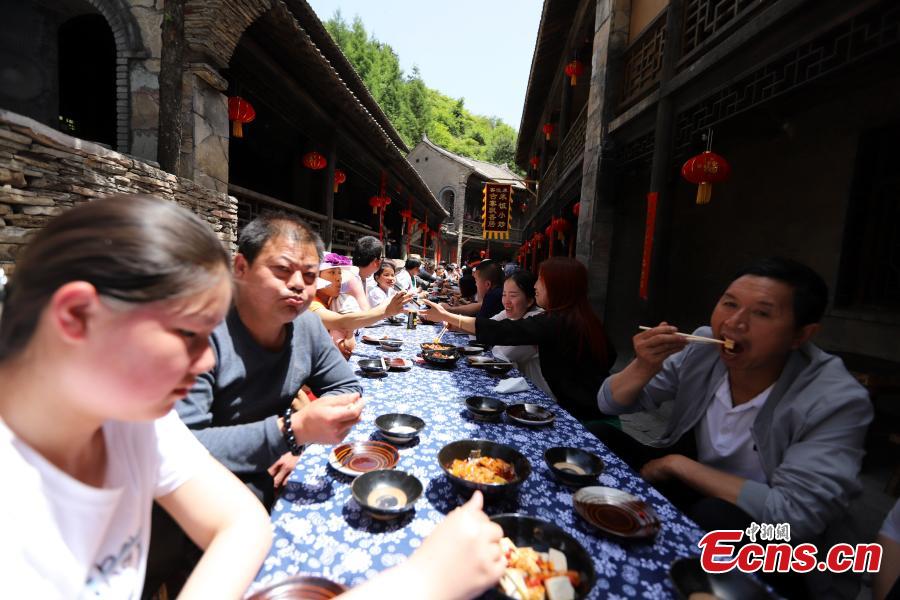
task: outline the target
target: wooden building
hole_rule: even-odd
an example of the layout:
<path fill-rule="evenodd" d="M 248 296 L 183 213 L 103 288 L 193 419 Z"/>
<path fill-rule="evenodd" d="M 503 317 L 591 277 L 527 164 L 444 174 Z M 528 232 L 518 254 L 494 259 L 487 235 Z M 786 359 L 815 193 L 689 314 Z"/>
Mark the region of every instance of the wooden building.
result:
<path fill-rule="evenodd" d="M 572 219 L 572 204 L 579 202 L 576 255 L 590 267 L 592 301 L 603 316 L 617 347 L 628 353 L 637 325 L 665 319 L 687 330 L 705 323 L 732 271 L 753 258 L 780 254 L 809 264 L 824 276 L 832 293 L 819 344 L 845 354 L 900 362 L 900 193 L 900 154 L 895 147 L 900 131 L 900 4 L 889 0 L 545 0 L 533 60 L 515 160 L 539 178 L 539 200 L 524 224 L 525 240 L 544 230 L 553 216 Z M 697 187 L 680 176 L 682 163 L 705 150 L 712 132 L 712 151 L 726 158 L 732 170 L 729 180 L 713 186 L 710 204 L 696 204 Z M 649 199 L 650 192 L 658 195 L 646 300 L 640 295 Z M 574 86 L 564 70 L 575 59 L 583 66 Z M 543 128 L 554 126 L 549 141 Z"/>
<path fill-rule="evenodd" d="M 458 155 L 433 143 L 425 136 L 412 150 L 407 157 L 409 161 L 444 207 L 450 214 L 450 218 L 442 228 L 442 257 L 451 262 L 466 262 L 468 256 L 479 256 L 481 252 L 499 260 L 511 259 L 515 250 L 523 241 L 521 228 L 525 209 L 533 197 L 533 192 L 527 188 L 522 177 L 505 165 L 499 165 Z M 483 191 L 485 183 L 511 184 L 513 191 L 513 205 L 509 240 L 492 240 L 483 239 L 482 216 Z"/>
<path fill-rule="evenodd" d="M 448 215 L 406 158 L 407 147 L 305 0 L 185 0 L 183 21 L 184 59 L 173 64 L 182 83 L 180 155 L 173 173 L 160 172 L 156 165 L 160 122 L 160 74 L 163 69 L 163 3 L 141 0 L 3 0 L 5 17 L 0 38 L 0 109 L 6 117 L 0 126 L 0 262 L 10 266 L 27 238 L 54 214 L 80 201 L 120 191 L 147 191 L 194 206 L 202 199 L 210 203 L 205 216 L 232 243 L 238 227 L 265 209 L 297 212 L 321 233 L 328 247 L 346 253 L 360 235 L 401 230 L 403 209 L 409 209 L 413 218 L 436 231 Z M 255 119 L 243 125 L 243 137 L 234 136 L 228 106 L 239 96 L 254 108 Z M 437 246 L 422 247 L 423 232 L 416 228 L 410 245 L 416 252 L 432 255 Z M 106 162 L 124 165 L 120 170 L 91 171 L 101 155 Z M 335 170 L 343 171 L 342 183 L 336 186 Z M 317 160 L 304 160 L 314 151 Z"/>

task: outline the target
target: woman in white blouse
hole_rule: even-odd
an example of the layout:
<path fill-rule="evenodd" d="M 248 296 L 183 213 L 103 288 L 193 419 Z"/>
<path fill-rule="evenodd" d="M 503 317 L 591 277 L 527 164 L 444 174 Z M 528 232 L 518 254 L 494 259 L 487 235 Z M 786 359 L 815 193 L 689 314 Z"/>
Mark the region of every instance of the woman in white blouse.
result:
<path fill-rule="evenodd" d="M 511 274 L 504 282 L 502 301 L 504 310 L 494 316 L 491 320 L 501 320 L 508 319 L 515 320 L 531 317 L 539 314 L 543 311 L 535 302 L 535 288 L 536 278 L 531 272 L 524 270 L 518 270 Z M 546 393 L 552 398 L 554 397 L 541 372 L 538 348 L 535 344 L 521 346 L 494 346 L 491 351 L 497 358 L 515 363 L 518 370 L 534 383 L 534 385 Z"/>
<path fill-rule="evenodd" d="M 373 275 L 376 285 L 368 292 L 368 300 L 371 307 L 376 307 L 390 299 L 397 291 L 394 287 L 395 279 L 395 270 L 393 265 L 386 261 L 384 261 L 379 269 Z"/>

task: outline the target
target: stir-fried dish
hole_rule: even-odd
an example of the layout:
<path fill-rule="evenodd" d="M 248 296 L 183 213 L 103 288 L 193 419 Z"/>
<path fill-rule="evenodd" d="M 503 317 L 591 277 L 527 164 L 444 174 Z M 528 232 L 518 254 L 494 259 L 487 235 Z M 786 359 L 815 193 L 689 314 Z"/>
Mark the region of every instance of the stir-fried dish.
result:
<path fill-rule="evenodd" d="M 507 562 L 507 569 L 500 582 L 501 589 L 508 596 L 516 600 L 575 600 L 575 588 L 581 580 L 578 572 L 569 570 L 565 554 L 551 547 L 547 553 L 536 552 L 532 547 L 518 547 L 508 538 L 502 538 L 501 543 Z"/>
<path fill-rule="evenodd" d="M 477 457 L 479 458 L 455 459 L 451 465 L 450 472 L 455 476 L 478 484 L 507 484 L 516 478 L 515 470 L 511 464 L 502 459 L 487 457 Z"/>

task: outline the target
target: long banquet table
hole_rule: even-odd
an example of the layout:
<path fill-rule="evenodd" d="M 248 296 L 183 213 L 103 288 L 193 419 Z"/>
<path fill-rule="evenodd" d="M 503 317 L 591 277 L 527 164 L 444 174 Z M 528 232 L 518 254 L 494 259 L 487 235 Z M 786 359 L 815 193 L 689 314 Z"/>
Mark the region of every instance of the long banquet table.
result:
<path fill-rule="evenodd" d="M 533 469 L 516 498 L 486 504 L 487 514 L 520 512 L 557 524 L 579 541 L 593 558 L 597 580 L 588 598 L 672 598 L 675 592 L 666 572 L 676 558 L 695 555 L 702 531 L 543 392 L 529 384 L 528 391 L 502 395 L 491 391 L 501 378 L 468 366 L 462 358 L 455 369 L 448 370 L 417 364 L 408 372 L 391 372 L 383 378 L 361 378 L 366 404 L 362 418 L 349 434 L 347 440 L 381 439 L 373 423 L 376 416 L 391 412 L 411 413 L 425 419 L 426 426 L 415 442 L 398 446 L 400 458 L 396 468 L 413 474 L 423 482 L 424 491 L 409 516 L 393 521 L 378 521 L 365 514 L 351 497 L 351 479 L 327 466 L 331 447 L 318 445 L 307 448 L 271 513 L 276 538 L 254 584 L 256 589 L 296 574 L 317 574 L 351 587 L 406 559 L 448 512 L 466 500 L 444 475 L 437 461 L 438 451 L 449 442 L 469 438 L 488 439 L 515 447 L 529 459 Z M 653 506 L 662 521 L 662 529 L 653 540 L 624 542 L 608 537 L 578 516 L 571 505 L 573 491 L 552 479 L 543 460 L 544 450 L 553 446 L 575 446 L 598 454 L 607 464 L 598 484 L 621 489 L 643 498 Z M 495 423 L 471 420 L 462 401 L 472 395 L 490 395 L 511 403 L 532 402 L 553 409 L 557 418 L 551 426 L 531 428 L 513 424 L 505 418 Z M 415 330 L 388 325 L 365 329 L 366 335 L 400 337 L 405 341 L 400 352 L 384 352 L 377 346 L 359 344 L 350 365 L 363 358 L 414 358 L 422 342 L 433 341 L 438 328 L 420 324 Z M 468 337 L 446 333 L 442 341 L 464 345 Z"/>

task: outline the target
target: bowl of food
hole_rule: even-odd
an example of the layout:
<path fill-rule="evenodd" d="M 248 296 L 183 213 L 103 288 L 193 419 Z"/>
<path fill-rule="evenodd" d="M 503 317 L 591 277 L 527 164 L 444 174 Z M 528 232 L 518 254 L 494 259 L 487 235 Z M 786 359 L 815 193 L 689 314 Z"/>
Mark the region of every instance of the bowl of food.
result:
<path fill-rule="evenodd" d="M 380 340 L 379 346 L 382 350 L 393 351 L 398 351 L 402 347 L 403 341 L 402 339 L 392 338 L 384 338 Z"/>
<path fill-rule="evenodd" d="M 501 493 L 515 490 L 530 476 L 531 466 L 526 457 L 512 447 L 487 440 L 470 439 L 452 442 L 441 449 L 438 455 L 439 464 L 453 483 L 466 488 L 480 490 L 485 493 Z"/>
<path fill-rule="evenodd" d="M 506 409 L 506 404 L 502 401 L 496 398 L 481 396 L 473 396 L 466 399 L 465 403 L 468 410 L 474 417 L 483 419 L 496 418 L 500 416 Z"/>
<path fill-rule="evenodd" d="M 426 423 L 420 418 L 413 415 L 398 413 L 390 413 L 378 416 L 375 420 L 375 424 L 381 435 L 390 441 L 398 443 L 407 443 L 417 436 L 424 427 Z"/>
<path fill-rule="evenodd" d="M 402 471 L 392 470 L 378 470 L 368 472 L 356 478 L 351 487 L 351 492 L 354 499 L 360 506 L 374 518 L 381 520 L 394 519 L 413 509 L 415 503 L 422 493 L 423 485 L 416 477 Z"/>
<path fill-rule="evenodd" d="M 433 365 L 444 367 L 454 366 L 457 362 L 459 358 L 458 352 L 454 349 L 450 350 L 425 350 L 422 352 L 422 356 L 425 361 Z"/>
<path fill-rule="evenodd" d="M 500 582 L 498 591 L 504 596 L 518 600 L 523 599 L 545 598 L 549 600 L 573 599 L 579 600 L 587 597 L 595 583 L 596 576 L 590 556 L 581 544 L 557 525 L 532 517 L 520 514 L 501 514 L 490 518 L 503 529 L 504 537 L 501 542 L 501 547 L 507 557 L 508 566 Z"/>
<path fill-rule="evenodd" d="M 449 344 L 442 343 L 436 342 L 429 342 L 425 343 L 421 343 L 420 347 L 423 353 L 429 351 L 457 351 L 456 346 Z"/>
<path fill-rule="evenodd" d="M 515 365 L 510 362 L 489 362 L 481 365 L 484 371 L 490 374 L 501 375 L 508 373 Z"/>
<path fill-rule="evenodd" d="M 586 486 L 594 484 L 604 468 L 604 463 L 598 456 L 577 448 L 567 447 L 553 447 L 546 450 L 544 454 L 544 460 L 550 472 L 561 484 L 572 486 Z"/>
<path fill-rule="evenodd" d="M 302 575 L 289 578 L 278 583 L 260 590 L 251 596 L 248 600 L 326 600 L 336 597 L 348 590 L 345 586 L 317 576 Z"/>
<path fill-rule="evenodd" d="M 364 359 L 358 361 L 357 364 L 360 369 L 364 374 L 373 375 L 379 375 L 384 374 L 388 371 L 388 366 L 387 362 L 380 359 Z"/>
<path fill-rule="evenodd" d="M 506 413 L 509 419 L 519 424 L 531 426 L 542 426 L 552 423 L 555 419 L 555 415 L 549 410 L 537 404 L 529 403 L 521 403 L 508 406 Z"/>

